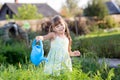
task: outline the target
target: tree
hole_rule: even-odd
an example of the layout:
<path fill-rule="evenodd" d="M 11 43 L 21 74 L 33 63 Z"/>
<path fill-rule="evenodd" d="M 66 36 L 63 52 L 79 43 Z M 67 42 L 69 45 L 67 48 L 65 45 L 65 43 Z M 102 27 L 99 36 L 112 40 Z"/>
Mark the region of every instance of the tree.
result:
<path fill-rule="evenodd" d="M 23 19 L 21 20 L 27 19 L 25 20 L 29 19 L 27 20 L 32 19 L 41 19 L 43 16 L 37 12 L 37 9 L 35 5 L 27 4 L 29 5 L 22 5 L 22 6 L 18 8 L 18 14 L 13 16 L 14 19 Z"/>
<path fill-rule="evenodd" d="M 102 19 L 106 16 L 108 15 L 108 10 L 106 6 L 104 1 L 102 0 L 92 0 L 91 4 L 89 1 L 88 5 L 84 10 L 84 15 L 87 16 L 97 16 L 99 18 L 97 19 Z"/>
<path fill-rule="evenodd" d="M 66 0 L 65 4 L 63 4 L 61 10 L 61 14 L 66 17 L 76 16 L 74 15 L 78 14 L 81 14 L 81 11 L 79 7 L 78 8 L 78 4 L 79 0 Z"/>
<path fill-rule="evenodd" d="M 70 16 L 68 12 L 67 8 L 64 4 L 61 9 L 60 14 L 64 17 L 69 17 Z"/>

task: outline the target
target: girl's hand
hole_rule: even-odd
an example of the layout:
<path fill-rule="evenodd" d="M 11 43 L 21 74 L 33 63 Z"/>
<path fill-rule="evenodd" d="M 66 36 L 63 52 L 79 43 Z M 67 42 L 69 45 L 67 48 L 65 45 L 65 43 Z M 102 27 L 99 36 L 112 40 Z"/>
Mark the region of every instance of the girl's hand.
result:
<path fill-rule="evenodd" d="M 78 51 L 74 51 L 73 54 L 73 56 L 80 56 L 80 52 Z"/>
<path fill-rule="evenodd" d="M 43 40 L 43 37 L 41 36 L 36 36 L 36 38 L 34 39 L 38 40 L 36 41 Z"/>

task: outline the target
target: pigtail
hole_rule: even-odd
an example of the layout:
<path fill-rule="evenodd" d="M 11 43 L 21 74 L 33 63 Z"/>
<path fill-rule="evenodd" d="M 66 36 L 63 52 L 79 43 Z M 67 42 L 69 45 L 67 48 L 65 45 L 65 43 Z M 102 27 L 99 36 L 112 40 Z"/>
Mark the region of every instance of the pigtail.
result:
<path fill-rule="evenodd" d="M 54 26 L 54 22 L 52 18 L 52 20 L 49 28 L 49 32 L 54 32 L 53 28 Z"/>
<path fill-rule="evenodd" d="M 66 29 L 65 30 L 65 34 L 67 37 L 69 41 L 68 50 L 70 52 L 71 52 L 72 40 L 71 38 L 69 29 L 67 23 L 64 21 Z"/>
<path fill-rule="evenodd" d="M 52 25 L 50 25 L 49 30 L 49 32 L 52 32 Z"/>

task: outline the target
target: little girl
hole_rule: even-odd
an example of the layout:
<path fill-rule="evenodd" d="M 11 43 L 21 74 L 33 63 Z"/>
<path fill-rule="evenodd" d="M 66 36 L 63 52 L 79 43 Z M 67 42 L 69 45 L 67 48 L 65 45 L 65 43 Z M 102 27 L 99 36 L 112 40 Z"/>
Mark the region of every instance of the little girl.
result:
<path fill-rule="evenodd" d="M 70 35 L 68 27 L 66 23 L 62 18 L 62 17 L 58 15 L 56 16 L 52 19 L 52 25 L 50 26 L 49 33 L 47 35 L 41 36 L 36 36 L 36 40 L 38 41 L 39 40 L 48 40 L 48 38 L 51 42 L 51 46 L 47 59 L 48 57 L 48 62 L 45 63 L 45 65 L 44 72 L 48 74 L 54 74 L 52 75 L 56 74 L 58 75 L 62 72 L 60 71 L 67 70 L 72 71 L 72 67 L 71 60 L 70 56 L 80 56 L 80 52 L 78 51 L 76 51 L 72 52 L 71 49 L 71 45 L 72 41 Z"/>

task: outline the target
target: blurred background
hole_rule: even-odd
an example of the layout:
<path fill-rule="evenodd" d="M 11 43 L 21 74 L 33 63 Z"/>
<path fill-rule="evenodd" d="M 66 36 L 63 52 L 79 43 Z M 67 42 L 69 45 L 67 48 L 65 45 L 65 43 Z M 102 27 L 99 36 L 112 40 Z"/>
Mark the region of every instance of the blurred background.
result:
<path fill-rule="evenodd" d="M 84 72 L 87 73 L 87 72 L 91 71 L 95 78 L 95 75 L 94 74 L 97 74 L 97 78 L 98 76 L 100 77 L 99 79 L 94 79 L 94 80 L 102 80 L 100 78 L 102 78 L 104 80 L 112 80 L 110 77 L 109 79 L 106 79 L 107 78 L 107 74 L 108 76 L 111 76 L 111 78 L 113 73 L 115 74 L 113 78 L 113 80 L 119 80 L 120 79 L 120 76 L 117 75 L 120 74 L 120 69 L 117 69 L 118 72 L 111 72 L 111 75 L 108 75 L 108 74 L 111 69 L 111 68 L 109 69 L 109 67 L 105 68 L 105 64 L 104 67 L 102 66 L 102 69 L 101 66 L 98 65 L 97 60 L 101 59 L 101 58 L 120 59 L 120 0 L 0 0 L 0 66 L 1 73 L 6 71 L 5 71 L 8 66 L 9 65 L 17 66 L 17 68 L 20 68 L 21 64 L 22 66 L 25 66 L 24 69 L 26 69 L 26 64 L 31 64 L 30 60 L 31 44 L 32 44 L 32 42 L 37 35 L 44 35 L 48 33 L 48 31 L 51 24 L 51 19 L 54 15 L 61 15 L 64 19 L 68 25 L 70 31 L 70 34 L 73 40 L 72 44 L 72 50 L 80 50 L 82 56 L 80 57 L 75 58 L 75 60 L 77 60 L 77 65 L 76 62 L 73 61 L 74 68 L 77 68 L 77 70 L 82 69 L 84 73 Z M 43 41 L 44 45 L 45 56 L 47 56 L 50 47 L 50 41 Z M 2 78 L 0 78 L 0 79 L 5 79 L 5 74 L 1 74 Z M 99 70 L 101 74 L 101 76 L 99 76 L 97 70 Z M 3 64 L 5 68 L 3 69 Z M 91 63 L 89 61 L 91 60 Z M 77 74 L 77 72 L 74 73 Z M 13 76 L 10 76 L 12 78 Z M 56 79 L 55 76 L 54 79 Z M 18 78 L 15 78 L 15 80 Z M 73 57 L 72 59 L 74 59 Z M 86 59 L 88 59 L 87 61 Z M 79 62 L 80 60 L 81 62 Z M 33 70 L 34 68 L 32 68 Z M 90 75 L 89 76 L 91 78 Z M 69 78 L 68 80 L 70 80 Z M 18 69 L 19 72 L 19 69 Z M 105 72 L 104 69 L 105 69 Z M 30 77 L 30 76 L 27 76 Z M 67 79 L 64 79 L 67 80 Z M 18 75 L 19 76 L 19 74 Z M 92 78 L 93 79 L 93 77 Z M 61 80 L 61 78 L 60 79 Z"/>

